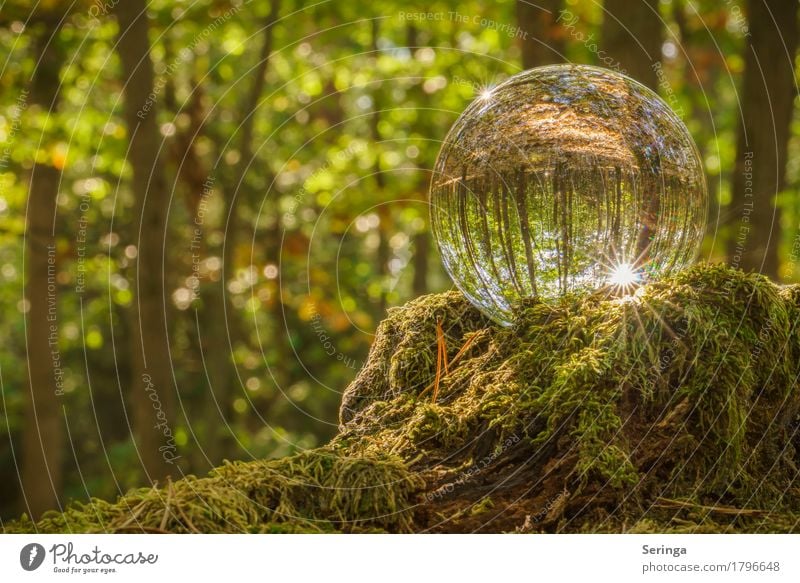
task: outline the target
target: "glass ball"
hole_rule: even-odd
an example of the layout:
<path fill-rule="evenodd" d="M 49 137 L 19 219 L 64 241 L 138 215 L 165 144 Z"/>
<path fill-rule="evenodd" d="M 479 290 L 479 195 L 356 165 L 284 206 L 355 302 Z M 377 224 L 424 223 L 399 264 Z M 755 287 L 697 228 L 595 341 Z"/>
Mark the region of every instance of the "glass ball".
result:
<path fill-rule="evenodd" d="M 444 141 L 435 165 L 430 192 L 431 224 L 445 268 L 464 295 L 485 314 L 503 326 L 512 322 L 514 305 L 522 298 L 554 299 L 569 293 L 589 291 L 608 286 L 626 291 L 653 278 L 679 270 L 696 259 L 703 238 L 707 214 L 707 192 L 701 159 L 687 128 L 669 106 L 651 90 L 622 74 L 591 66 L 559 65 L 531 69 L 481 93 L 457 120 Z"/>

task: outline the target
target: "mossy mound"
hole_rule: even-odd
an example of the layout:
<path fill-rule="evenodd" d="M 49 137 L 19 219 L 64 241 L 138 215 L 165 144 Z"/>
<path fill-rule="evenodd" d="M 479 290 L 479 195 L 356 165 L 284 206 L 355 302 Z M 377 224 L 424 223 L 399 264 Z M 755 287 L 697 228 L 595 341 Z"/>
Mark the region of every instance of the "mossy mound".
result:
<path fill-rule="evenodd" d="M 228 464 L 204 479 L 188 478 L 163 488 L 135 491 L 112 504 L 99 501 L 73 505 L 63 514 L 51 513 L 35 524 L 24 519 L 6 527 L 8 531 L 80 531 L 283 532 L 384 530 L 394 532 L 793 532 L 800 529 L 800 491 L 797 480 L 800 355 L 800 286 L 779 287 L 762 277 L 707 264 L 638 289 L 634 295 L 618 298 L 604 291 L 588 296 L 566 298 L 558 304 L 525 303 L 511 329 L 491 325 L 457 292 L 425 296 L 392 311 L 379 328 L 368 362 L 343 396 L 341 432 L 327 447 L 277 461 Z M 437 365 L 437 349 L 444 344 L 449 366 Z"/>
<path fill-rule="evenodd" d="M 332 532 L 411 531 L 410 494 L 424 487 L 423 480 L 409 473 L 399 458 L 362 456 L 355 458 L 326 447 L 278 460 L 226 463 L 204 478 L 188 477 L 160 488 L 143 488 L 131 492 L 112 503 L 95 499 L 88 503 L 73 503 L 64 513 L 48 512 L 36 524 L 24 518 L 7 527 L 6 532 L 113 532 L 237 533 L 250 532 Z"/>

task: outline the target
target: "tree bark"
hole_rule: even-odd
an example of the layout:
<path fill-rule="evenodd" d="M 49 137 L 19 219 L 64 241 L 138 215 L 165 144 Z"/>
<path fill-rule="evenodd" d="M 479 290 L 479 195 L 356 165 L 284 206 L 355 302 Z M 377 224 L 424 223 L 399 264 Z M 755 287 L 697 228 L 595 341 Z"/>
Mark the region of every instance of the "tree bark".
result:
<path fill-rule="evenodd" d="M 659 0 L 606 0 L 604 4 L 604 12 L 602 30 L 602 49 L 605 53 L 604 58 L 608 58 L 624 73 L 655 91 L 658 85 L 657 66 L 660 62 L 663 39 L 663 24 L 659 14 Z M 608 66 L 608 62 L 603 61 L 601 65 Z"/>
<path fill-rule="evenodd" d="M 742 113 L 738 130 L 736 162 L 732 185 L 732 195 L 727 214 L 730 219 L 730 237 L 728 241 L 728 259 L 731 264 L 747 271 L 758 271 L 775 279 L 779 274 L 779 245 L 781 230 L 780 211 L 775 202 L 776 196 L 785 188 L 787 153 L 794 99 L 798 90 L 793 68 L 798 39 L 797 4 L 796 0 L 777 0 L 767 3 L 763 0 L 749 0 L 748 5 L 750 34 L 745 52 L 745 65 L 740 98 Z"/>
<path fill-rule="evenodd" d="M 231 404 L 237 377 L 232 356 L 235 341 L 242 340 L 244 330 L 238 311 L 232 304 L 227 289 L 227 283 L 235 274 L 235 262 L 242 222 L 236 203 L 246 199 L 248 191 L 245 181 L 248 167 L 252 167 L 254 126 L 258 105 L 264 91 L 268 66 L 274 43 L 274 31 L 280 8 L 280 0 L 272 0 L 269 15 L 263 23 L 263 41 L 258 62 L 252 72 L 252 83 L 243 106 L 238 146 L 240 155 L 228 200 L 228 216 L 224 224 L 223 263 L 222 276 L 218 282 L 212 282 L 208 306 L 205 312 L 207 318 L 209 335 L 205 336 L 204 350 L 208 364 L 209 394 L 207 398 L 209 412 L 222 417 L 221 432 L 212 432 L 213 437 L 205 448 L 207 457 L 213 462 L 218 462 L 226 453 L 231 431 L 228 426 L 232 413 Z M 278 289 L 271 311 L 276 331 L 274 338 L 276 349 L 281 351 L 281 357 L 276 360 L 278 367 L 286 366 L 286 334 L 281 334 L 283 327 L 283 315 L 279 279 L 275 282 Z M 268 261 L 278 265 L 280 254 L 280 239 L 277 200 L 273 203 L 275 222 L 267 235 Z M 273 376 L 282 376 L 273 370 Z"/>
<path fill-rule="evenodd" d="M 379 320 L 384 318 L 388 305 L 387 293 L 385 287 L 389 272 L 388 266 L 391 254 L 389 243 L 389 231 L 391 220 L 391 212 L 385 201 L 376 208 L 379 219 L 378 232 L 378 243 L 375 256 L 376 266 L 376 275 L 381 285 L 377 309 Z M 372 93 L 373 103 L 373 112 L 370 125 L 370 136 L 376 148 L 373 172 L 378 197 L 382 197 L 386 191 L 386 179 L 381 167 L 380 156 L 381 152 L 378 145 L 381 141 L 380 125 L 382 102 L 380 92 L 380 86 L 376 84 Z M 378 54 L 378 41 L 380 30 L 380 20 L 373 19 L 371 23 L 371 50 L 374 58 L 377 62 Z"/>
<path fill-rule="evenodd" d="M 414 269 L 412 287 L 414 298 L 429 293 L 428 279 L 430 244 L 430 232 L 426 229 L 421 231 L 414 236 L 414 259 L 413 263 Z"/>
<path fill-rule="evenodd" d="M 265 211 L 272 214 L 273 220 L 267 229 L 265 234 L 267 263 L 274 264 L 278 271 L 274 283 L 274 293 L 269 309 L 274 328 L 273 345 L 277 356 L 269 368 L 270 378 L 276 387 L 275 394 L 280 394 L 286 381 L 288 368 L 292 358 L 289 335 L 285 321 L 284 305 L 282 301 L 282 284 L 281 251 L 282 239 L 279 191 L 274 189 L 274 176 L 271 168 L 266 168 L 267 176 L 266 181 L 273 189 L 265 206 Z M 243 122 L 240 149 L 242 155 L 237 183 L 237 188 L 245 188 L 245 178 L 247 167 L 253 155 L 253 137 L 256 112 L 266 84 L 266 76 L 274 44 L 274 32 L 280 9 L 280 0 L 272 0 L 270 4 L 270 13 L 265 21 L 263 43 L 258 65 L 254 72 L 249 96 L 246 105 L 246 110 L 250 116 Z M 234 257 L 231 242 L 226 239 L 225 265 L 233 267 Z M 232 221 L 240 221 L 240 216 L 231 210 Z M 233 233 L 233 222 L 229 227 L 226 237 Z M 233 236 L 238 237 L 238 229 Z"/>
<path fill-rule="evenodd" d="M 132 310 L 132 352 L 133 374 L 130 397 L 134 427 L 134 440 L 146 478 L 151 482 L 163 480 L 177 473 L 178 454 L 174 438 L 174 417 L 175 389 L 171 373 L 167 293 L 165 278 L 167 258 L 165 254 L 169 197 L 159 154 L 161 142 L 157 121 L 157 94 L 153 100 L 154 74 L 150 51 L 146 5 L 145 0 L 127 0 L 117 4 L 115 9 L 119 27 L 118 51 L 122 65 L 125 97 L 124 114 L 130 141 L 128 161 L 133 171 L 132 187 L 135 199 L 134 243 L 139 253 L 134 266 L 134 300 Z"/>
<path fill-rule="evenodd" d="M 23 445 L 21 486 L 23 507 L 30 516 L 37 518 L 45 511 L 57 505 L 62 485 L 64 453 L 64 432 L 61 397 L 64 392 L 59 381 L 60 367 L 60 354 L 58 350 L 58 324 L 56 306 L 56 276 L 58 268 L 56 248 L 55 221 L 56 207 L 61 171 L 48 163 L 36 162 L 31 173 L 26 213 L 27 225 L 25 244 L 27 258 L 25 294 L 30 306 L 26 316 L 26 351 L 29 385 L 26 401 Z M 56 112 L 59 102 L 59 75 L 65 55 L 56 46 L 60 24 L 56 21 L 47 24 L 37 41 L 38 65 L 34 73 L 30 98 L 31 105 L 40 106 L 43 115 Z"/>
<path fill-rule="evenodd" d="M 520 31 L 523 68 L 528 69 L 539 66 L 564 62 L 566 30 L 558 21 L 564 6 L 563 0 L 517 0 L 516 5 L 517 20 Z"/>
<path fill-rule="evenodd" d="M 426 224 L 413 237 L 413 268 L 412 293 L 416 298 L 429 292 L 428 276 L 430 265 L 430 257 L 431 239 L 429 223 L 429 212 L 424 212 L 422 218 Z M 409 97 L 418 104 L 417 117 L 417 124 L 421 127 L 426 127 L 428 120 L 425 116 L 427 109 L 430 105 L 427 95 L 422 89 L 420 84 L 416 84 L 409 91 Z M 428 200 L 427 191 L 429 180 L 427 172 L 423 173 L 420 167 L 418 181 L 413 198 L 418 199 L 421 207 L 428 208 Z M 408 47 L 416 47 L 418 43 L 418 31 L 416 25 L 412 22 L 408 22 L 406 26 L 406 43 Z M 421 161 L 422 167 L 427 168 L 433 161 Z"/>
<path fill-rule="evenodd" d="M 653 90 L 658 92 L 658 73 L 661 61 L 663 30 L 662 21 L 659 15 L 659 0 L 606 0 L 604 4 L 601 51 L 597 55 L 602 64 L 607 66 L 611 63 L 622 72 Z M 649 259 L 649 248 L 654 230 L 658 221 L 658 211 L 660 202 L 657 184 L 640 183 L 644 198 L 639 213 L 640 230 L 637 236 L 635 265 L 638 267 L 647 263 Z"/>

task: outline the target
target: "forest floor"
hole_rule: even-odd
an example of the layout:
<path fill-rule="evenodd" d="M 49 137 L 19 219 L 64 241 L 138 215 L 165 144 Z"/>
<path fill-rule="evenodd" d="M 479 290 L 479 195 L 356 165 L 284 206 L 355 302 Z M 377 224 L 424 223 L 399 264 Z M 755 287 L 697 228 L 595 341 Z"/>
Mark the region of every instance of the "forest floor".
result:
<path fill-rule="evenodd" d="M 327 446 L 278 460 L 227 463 L 205 477 L 190 477 L 158 487 L 135 490 L 114 501 L 73 502 L 65 512 L 49 512 L 36 523 L 26 517 L 6 525 L 6 532 L 788 532 L 800 530 L 799 462 L 800 286 L 779 286 L 764 278 L 717 265 L 699 265 L 621 298 L 607 290 L 550 304 L 529 301 L 520 306 L 513 327 L 501 328 L 489 322 L 457 292 L 429 295 L 392 310 L 380 325 L 368 361 L 343 396 L 340 433 Z"/>

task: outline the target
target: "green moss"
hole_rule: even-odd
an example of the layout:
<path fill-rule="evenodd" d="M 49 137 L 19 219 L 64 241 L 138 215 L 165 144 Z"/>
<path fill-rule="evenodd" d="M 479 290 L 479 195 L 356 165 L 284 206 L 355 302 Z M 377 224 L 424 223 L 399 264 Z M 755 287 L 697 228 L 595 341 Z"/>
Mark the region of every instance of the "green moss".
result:
<path fill-rule="evenodd" d="M 50 512 L 35 524 L 24 518 L 6 527 L 8 532 L 121 532 L 152 531 L 222 533 L 263 532 L 356 532 L 381 530 L 410 531 L 410 494 L 423 486 L 421 480 L 408 473 L 401 461 L 392 458 L 352 457 L 329 448 L 322 448 L 279 460 L 225 463 L 205 478 L 188 477 L 161 488 L 141 489 L 129 493 L 113 504 L 100 500 L 72 504 L 65 513 Z"/>
<path fill-rule="evenodd" d="M 138 528 L 185 532 L 453 531 L 578 532 L 794 532 L 800 519 L 797 466 L 800 354 L 800 287 L 778 287 L 762 277 L 707 264 L 639 289 L 634 295 L 619 298 L 605 290 L 551 304 L 528 301 L 519 306 L 513 327 L 502 329 L 491 324 L 455 292 L 422 297 L 392 311 L 379 328 L 368 362 L 343 396 L 340 433 L 328 447 L 276 461 L 228 464 L 202 479 L 190 477 L 163 488 L 135 491 L 113 503 L 73 504 L 64 514 L 50 514 L 35 524 L 23 519 L 7 527 L 13 531 L 121 531 Z M 432 398 L 437 358 L 437 321 L 441 325 L 451 366 L 441 377 L 435 403 Z"/>
<path fill-rule="evenodd" d="M 778 287 L 765 278 L 718 266 L 696 266 L 673 278 L 640 288 L 634 295 L 620 298 L 604 290 L 589 296 L 567 298 L 556 305 L 532 302 L 521 305 L 513 328 L 473 328 L 478 316 L 462 309 L 458 295 L 450 301 L 467 324 L 450 320 L 451 330 L 465 331 L 447 339 L 454 351 L 475 334 L 469 353 L 442 381 L 438 403 L 432 405 L 427 394 L 412 407 L 409 400 L 360 378 L 351 385 L 344 399 L 365 404 L 351 420 L 344 414 L 342 439 L 352 434 L 355 450 L 378 451 L 387 447 L 405 459 L 421 459 L 416 468 L 436 470 L 435 489 L 455 478 L 483 451 L 490 450 L 514 434 L 523 438 L 520 444 L 493 461 L 492 468 L 503 470 L 503 459 L 517 459 L 514 472 L 530 475 L 531 491 L 570 492 L 569 501 L 547 527 L 557 530 L 624 529 L 646 516 L 666 514 L 652 501 L 675 498 L 713 506 L 724 505 L 771 509 L 761 522 L 768 530 L 794 521 L 776 522 L 778 514 L 791 517 L 800 509 L 796 486 L 796 453 L 792 440 L 799 403 L 795 380 L 800 372 L 797 287 Z M 413 350 L 407 345 L 418 337 L 404 336 L 405 349 L 436 354 L 429 346 L 436 321 L 425 298 L 390 316 L 392 330 L 429 329 Z M 422 378 L 408 386 L 404 393 L 414 395 L 432 380 L 435 371 L 425 367 L 414 372 Z M 686 505 L 658 525 L 660 529 L 686 528 Z M 494 474 L 497 488 L 517 489 L 517 478 Z M 754 524 L 752 515 L 727 514 L 732 525 Z M 724 528 L 703 515 L 693 522 L 704 529 Z M 388 361 L 398 356 L 390 348 L 372 359 Z"/>

